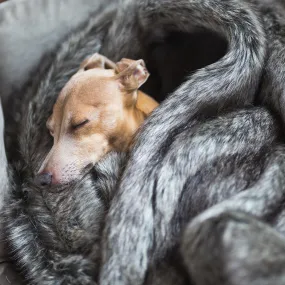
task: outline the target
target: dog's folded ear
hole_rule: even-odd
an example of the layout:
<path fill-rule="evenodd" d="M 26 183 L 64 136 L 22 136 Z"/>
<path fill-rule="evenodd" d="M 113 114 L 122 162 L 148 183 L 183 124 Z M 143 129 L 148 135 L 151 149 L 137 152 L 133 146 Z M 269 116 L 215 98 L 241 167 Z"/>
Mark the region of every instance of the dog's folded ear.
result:
<path fill-rule="evenodd" d="M 143 84 L 145 83 L 149 76 L 149 72 L 146 68 L 144 61 L 142 59 L 138 60 L 134 60 L 123 58 L 122 60 L 116 63 L 116 69 L 117 77 L 120 81 L 124 88 L 128 91 L 133 91 L 137 89 Z"/>
<path fill-rule="evenodd" d="M 79 70 L 88 70 L 96 68 L 107 69 L 114 69 L 116 68 L 116 64 L 104 56 L 98 53 L 96 53 L 91 56 L 85 59 L 81 64 Z"/>

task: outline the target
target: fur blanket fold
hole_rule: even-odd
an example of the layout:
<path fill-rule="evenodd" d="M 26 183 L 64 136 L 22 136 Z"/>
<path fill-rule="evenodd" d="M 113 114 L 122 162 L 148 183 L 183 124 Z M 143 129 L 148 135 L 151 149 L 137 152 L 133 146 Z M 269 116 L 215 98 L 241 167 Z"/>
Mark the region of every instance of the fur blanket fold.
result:
<path fill-rule="evenodd" d="M 127 0 L 102 7 L 89 21 L 71 35 L 55 54 L 45 59 L 21 101 L 13 103 L 12 114 L 20 114 L 21 122 L 14 121 L 12 116 L 8 116 L 6 133 L 10 172 L 11 195 L 7 201 L 3 217 L 5 232 L 12 256 L 29 283 L 44 285 L 86 284 L 115 285 L 180 285 L 284 284 L 285 234 L 284 204 L 285 190 L 285 150 L 283 141 L 285 62 L 285 7 L 277 1 L 253 0 L 210 0 L 200 1 L 178 0 Z M 146 121 L 139 133 L 137 142 L 130 156 L 113 153 L 96 165 L 82 180 L 70 185 L 48 189 L 36 187 L 33 182 L 33 176 L 50 147 L 51 139 L 44 125 L 58 93 L 85 57 L 97 51 L 115 60 L 125 57 L 144 59 L 152 74 L 146 88 L 148 93 L 157 97 L 162 103 Z M 14 155 L 15 148 L 20 150 L 19 155 Z"/>

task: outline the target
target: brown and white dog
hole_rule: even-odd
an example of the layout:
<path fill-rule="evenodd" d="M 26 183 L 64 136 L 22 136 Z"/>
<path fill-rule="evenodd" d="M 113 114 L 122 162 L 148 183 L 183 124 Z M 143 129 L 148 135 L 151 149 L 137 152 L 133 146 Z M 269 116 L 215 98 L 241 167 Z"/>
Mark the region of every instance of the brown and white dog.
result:
<path fill-rule="evenodd" d="M 79 70 L 63 88 L 53 108 L 53 112 L 47 122 L 47 127 L 54 139 L 54 144 L 40 168 L 36 179 L 40 185 L 61 184 L 67 183 L 79 177 L 86 166 L 95 164 L 110 151 L 129 151 L 134 135 L 144 120 L 158 105 L 156 101 L 138 89 L 147 79 L 149 75 L 143 60 L 123 59 L 116 64 L 105 57 L 96 53 L 82 63 Z"/>

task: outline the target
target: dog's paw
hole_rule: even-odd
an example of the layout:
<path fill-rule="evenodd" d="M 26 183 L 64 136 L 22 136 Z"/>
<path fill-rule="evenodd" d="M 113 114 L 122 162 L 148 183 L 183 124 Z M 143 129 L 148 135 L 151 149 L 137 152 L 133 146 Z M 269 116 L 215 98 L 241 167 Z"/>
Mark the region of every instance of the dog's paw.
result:
<path fill-rule="evenodd" d="M 54 271 L 59 278 L 60 282 L 56 284 L 65 285 L 98 285 L 95 281 L 97 268 L 93 262 L 80 256 L 75 255 L 71 256 L 65 258 L 54 264 Z"/>

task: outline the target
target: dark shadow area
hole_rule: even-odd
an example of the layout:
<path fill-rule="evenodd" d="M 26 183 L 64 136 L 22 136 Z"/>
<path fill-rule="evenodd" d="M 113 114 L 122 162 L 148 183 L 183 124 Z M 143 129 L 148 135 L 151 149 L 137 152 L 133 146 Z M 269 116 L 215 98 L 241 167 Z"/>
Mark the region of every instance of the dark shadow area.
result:
<path fill-rule="evenodd" d="M 198 69 L 204 67 L 217 61 L 224 56 L 227 50 L 227 41 L 218 35 L 208 31 L 201 30 L 191 34 L 173 32 L 168 35 L 162 40 L 150 43 L 146 50 L 145 59 L 147 67 L 151 74 L 148 80 L 142 89 L 160 102 L 165 98 L 165 94 L 168 94 L 175 90 L 180 84 L 184 82 L 186 76 L 190 75 Z"/>

